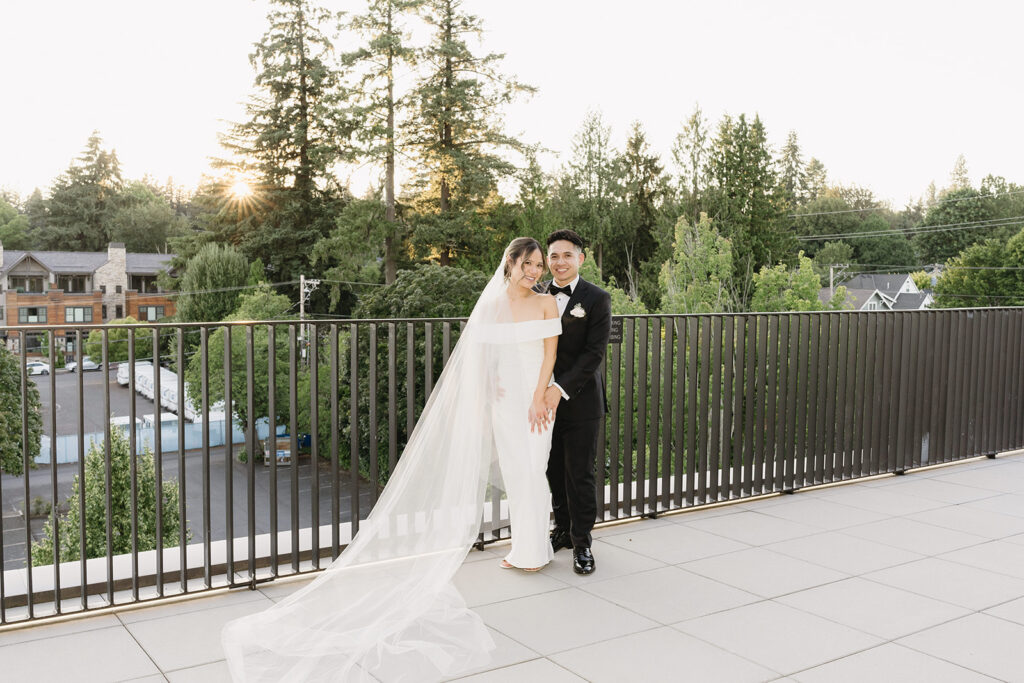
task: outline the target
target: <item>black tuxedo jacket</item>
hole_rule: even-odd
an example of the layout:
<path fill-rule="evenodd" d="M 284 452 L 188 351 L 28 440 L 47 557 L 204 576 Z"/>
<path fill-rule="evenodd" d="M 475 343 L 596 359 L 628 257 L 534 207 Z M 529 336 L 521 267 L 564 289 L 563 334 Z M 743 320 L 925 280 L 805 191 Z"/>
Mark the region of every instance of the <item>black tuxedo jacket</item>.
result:
<path fill-rule="evenodd" d="M 607 410 L 604 375 L 601 371 L 601 364 L 605 356 L 611 329 L 611 305 L 610 296 L 605 290 L 580 278 L 561 317 L 562 333 L 558 340 L 557 354 L 554 369 L 554 379 L 568 396 L 569 400 L 562 399 L 558 408 L 556 419 L 583 420 L 603 417 Z M 539 291 L 546 292 L 550 282 L 538 286 Z M 582 311 L 583 315 L 572 315 L 573 310 Z"/>

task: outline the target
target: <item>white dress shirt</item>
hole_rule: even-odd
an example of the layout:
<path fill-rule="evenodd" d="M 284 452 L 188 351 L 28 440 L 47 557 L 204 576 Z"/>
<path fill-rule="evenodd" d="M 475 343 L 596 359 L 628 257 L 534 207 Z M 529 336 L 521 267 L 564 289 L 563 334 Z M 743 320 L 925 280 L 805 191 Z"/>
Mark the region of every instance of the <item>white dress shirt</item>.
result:
<path fill-rule="evenodd" d="M 564 313 L 570 299 L 570 296 L 560 292 L 555 295 L 556 303 L 558 307 L 559 316 L 561 317 Z M 560 385 L 556 381 L 552 380 L 551 384 L 557 387 L 561 393 L 564 400 L 570 400 L 569 396 Z M 574 292 L 579 280 L 579 274 L 569 284 L 570 292 Z M 556 284 L 553 280 L 552 284 Z"/>

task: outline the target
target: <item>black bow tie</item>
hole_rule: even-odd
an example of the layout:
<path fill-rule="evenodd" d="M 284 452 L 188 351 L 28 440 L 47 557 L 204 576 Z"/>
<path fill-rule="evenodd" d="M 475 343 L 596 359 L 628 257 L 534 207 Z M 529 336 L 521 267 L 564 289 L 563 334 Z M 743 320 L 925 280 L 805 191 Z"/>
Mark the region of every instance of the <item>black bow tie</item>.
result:
<path fill-rule="evenodd" d="M 564 294 L 567 296 L 571 296 L 572 290 L 570 286 L 561 287 L 557 286 L 552 283 L 549 288 L 548 293 L 554 296 L 560 293 Z"/>

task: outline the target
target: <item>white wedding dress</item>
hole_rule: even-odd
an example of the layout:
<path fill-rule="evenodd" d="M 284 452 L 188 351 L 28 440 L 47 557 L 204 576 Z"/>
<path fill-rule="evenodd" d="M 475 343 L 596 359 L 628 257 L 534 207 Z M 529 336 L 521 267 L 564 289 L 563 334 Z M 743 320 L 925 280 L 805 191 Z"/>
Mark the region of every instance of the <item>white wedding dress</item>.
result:
<path fill-rule="evenodd" d="M 561 324 L 559 318 L 509 323 L 514 330 L 507 333 L 509 337 L 520 340 L 506 346 L 497 361 L 497 381 L 499 387 L 515 387 L 518 391 L 503 391 L 492 407 L 492 424 L 501 473 L 508 500 L 510 523 L 512 532 L 511 549 L 504 561 L 518 568 L 540 568 L 554 557 L 549 537 L 551 495 L 546 476 L 546 471 L 551 443 L 551 428 L 532 432 L 526 415 L 533 395 L 521 395 L 520 391 L 532 389 L 522 382 L 512 380 L 521 376 L 538 378 L 544 358 L 544 338 L 561 334 Z"/>
<path fill-rule="evenodd" d="M 508 489 L 513 541 L 508 563 L 527 568 L 542 566 L 552 557 L 547 534 L 551 500 L 544 474 L 551 431 L 530 435 L 527 410 L 539 379 L 544 338 L 561 334 L 560 319 L 514 323 L 503 273 L 504 258 L 482 293 L 377 503 L 342 554 L 310 583 L 263 611 L 228 623 L 221 636 L 232 680 L 250 683 L 317 683 L 359 681 L 434 681 L 456 676 L 488 662 L 495 643 L 479 616 L 468 608 L 452 580 L 479 534 L 488 490 L 493 497 Z"/>

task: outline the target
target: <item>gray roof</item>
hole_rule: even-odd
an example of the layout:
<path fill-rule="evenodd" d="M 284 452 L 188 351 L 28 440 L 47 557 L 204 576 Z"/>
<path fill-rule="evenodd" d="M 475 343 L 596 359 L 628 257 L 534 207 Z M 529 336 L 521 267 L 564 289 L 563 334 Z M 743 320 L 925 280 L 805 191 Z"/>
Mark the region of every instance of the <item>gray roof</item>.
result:
<path fill-rule="evenodd" d="M 894 310 L 918 310 L 922 308 L 925 301 L 930 294 L 927 292 L 921 292 L 917 293 L 903 293 L 898 296 L 893 306 Z"/>
<path fill-rule="evenodd" d="M 849 280 L 842 283 L 849 289 L 863 289 L 878 290 L 882 293 L 891 296 L 895 296 L 905 283 L 910 276 L 907 274 L 861 274 L 853 277 Z"/>
<path fill-rule="evenodd" d="M 0 273 L 8 272 L 26 257 L 33 258 L 51 272 L 68 275 L 73 274 L 91 274 L 108 261 L 108 252 L 31 251 L 11 250 L 4 250 Z M 128 253 L 126 257 L 128 274 L 147 275 L 154 275 L 166 269 L 174 255 L 170 254 L 138 254 Z"/>
<path fill-rule="evenodd" d="M 847 293 L 845 301 L 845 308 L 855 310 L 860 310 L 867 301 L 876 293 L 876 289 L 856 289 L 847 287 Z M 823 304 L 827 304 L 831 298 L 828 287 L 819 289 L 819 299 Z M 882 303 L 885 303 L 883 299 Z"/>
<path fill-rule="evenodd" d="M 158 254 L 148 253 L 144 254 L 128 253 L 126 256 L 126 269 L 129 274 L 142 275 L 155 275 L 167 270 L 175 254 Z"/>

